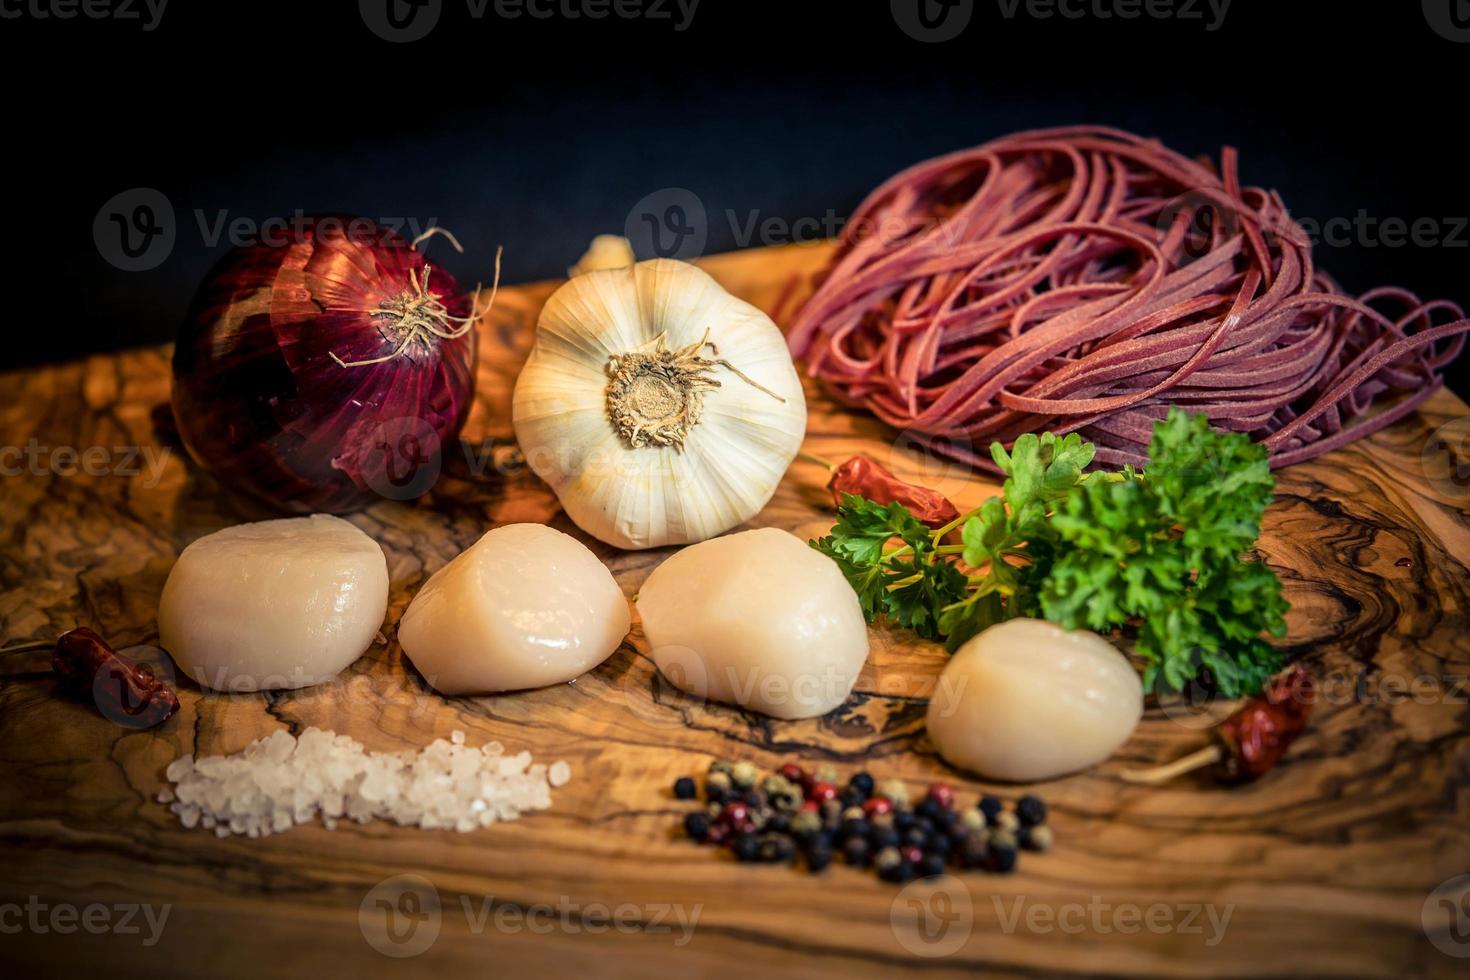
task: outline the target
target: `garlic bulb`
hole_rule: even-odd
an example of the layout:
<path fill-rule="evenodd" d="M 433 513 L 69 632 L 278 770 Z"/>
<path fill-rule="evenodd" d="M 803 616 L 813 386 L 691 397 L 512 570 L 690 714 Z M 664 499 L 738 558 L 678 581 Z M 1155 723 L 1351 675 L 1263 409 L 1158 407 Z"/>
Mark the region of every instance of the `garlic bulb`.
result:
<path fill-rule="evenodd" d="M 801 386 L 781 332 L 764 313 L 725 292 L 705 271 L 678 261 L 657 259 L 618 269 L 592 271 L 571 279 L 555 292 L 541 311 L 533 349 L 515 387 L 513 420 L 518 443 L 530 467 L 553 488 L 570 518 L 586 532 L 618 548 L 637 549 L 700 541 L 731 529 L 755 515 L 769 500 L 802 442 L 807 415 Z"/>

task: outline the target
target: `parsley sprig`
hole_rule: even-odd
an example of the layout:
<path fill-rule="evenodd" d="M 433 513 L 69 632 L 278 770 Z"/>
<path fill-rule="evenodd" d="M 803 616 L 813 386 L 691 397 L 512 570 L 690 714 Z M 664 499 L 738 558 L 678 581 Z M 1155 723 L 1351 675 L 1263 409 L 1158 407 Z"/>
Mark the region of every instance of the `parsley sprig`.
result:
<path fill-rule="evenodd" d="M 1264 450 L 1242 435 L 1213 430 L 1205 418 L 1175 408 L 1155 426 L 1145 471 L 1087 472 L 1096 450 L 1077 435 L 1021 435 L 1009 453 L 997 442 L 990 450 L 1005 479 L 1001 493 L 944 528 L 931 531 L 898 503 L 881 505 L 857 496 L 844 496 L 832 533 L 812 543 L 840 565 L 870 622 L 880 616 L 932 639 L 944 638 L 951 651 L 993 623 L 1019 616 L 1041 617 L 1063 626 L 1129 634 L 1148 689 L 1179 690 L 1196 678 L 1206 678 L 1228 697 L 1255 693 L 1282 664 L 1282 656 L 1261 634 L 1284 635 L 1286 606 L 1276 574 L 1250 555 L 1274 486 Z M 945 535 L 962 526 L 962 545 L 944 545 Z"/>

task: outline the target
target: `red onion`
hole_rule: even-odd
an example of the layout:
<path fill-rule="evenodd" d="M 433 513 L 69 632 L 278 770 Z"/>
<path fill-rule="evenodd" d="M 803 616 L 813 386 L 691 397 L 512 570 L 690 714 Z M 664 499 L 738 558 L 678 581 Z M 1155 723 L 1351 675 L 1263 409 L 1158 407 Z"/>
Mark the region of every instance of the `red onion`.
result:
<path fill-rule="evenodd" d="M 427 263 L 417 246 L 429 233 L 412 243 L 367 219 L 319 215 L 301 223 L 280 240 L 237 247 L 216 266 L 198 292 L 178 338 L 173 361 L 173 409 L 179 432 L 191 456 L 224 484 L 291 511 L 349 511 L 383 497 L 405 499 L 423 492 L 438 474 L 442 445 L 456 437 L 472 405 L 477 341 L 473 326 L 474 299 L 461 294 L 452 277 Z"/>
<path fill-rule="evenodd" d="M 1097 445 L 1100 462 L 1143 464 L 1153 424 L 1175 403 L 1267 445 L 1273 467 L 1304 460 L 1372 432 L 1411 411 L 1440 387 L 1443 367 L 1461 351 L 1470 322 L 1454 303 L 1421 301 L 1406 290 L 1383 288 L 1353 299 L 1314 267 L 1309 240 L 1274 192 L 1239 185 L 1234 150 L 1223 153 L 1220 172 L 1132 134 L 1091 126 L 1021 133 L 915 165 L 874 190 L 847 225 L 839 253 L 790 329 L 791 350 L 837 393 L 941 452 L 990 469 L 985 445 L 1039 430 L 1076 431 Z"/>

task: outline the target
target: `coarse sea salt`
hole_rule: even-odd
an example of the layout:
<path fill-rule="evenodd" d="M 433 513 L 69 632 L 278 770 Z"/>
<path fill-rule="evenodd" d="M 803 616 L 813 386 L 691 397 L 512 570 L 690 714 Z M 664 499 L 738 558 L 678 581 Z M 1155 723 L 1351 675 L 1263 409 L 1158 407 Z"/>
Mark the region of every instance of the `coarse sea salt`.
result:
<path fill-rule="evenodd" d="M 426 829 L 452 829 L 465 832 L 550 806 L 550 787 L 566 784 L 571 768 L 562 760 L 548 766 L 532 763 L 529 751 L 507 757 L 498 741 L 474 749 L 465 744 L 464 732 L 454 731 L 451 740 L 438 739 L 419 752 L 371 753 L 350 737 L 310 727 L 297 738 L 280 729 L 231 756 L 181 757 L 169 765 L 164 774 L 175 786 L 158 794 L 185 827 L 211 829 L 222 838 L 236 833 L 259 838 L 319 819 L 328 830 L 344 817 L 362 824 L 377 818 Z"/>

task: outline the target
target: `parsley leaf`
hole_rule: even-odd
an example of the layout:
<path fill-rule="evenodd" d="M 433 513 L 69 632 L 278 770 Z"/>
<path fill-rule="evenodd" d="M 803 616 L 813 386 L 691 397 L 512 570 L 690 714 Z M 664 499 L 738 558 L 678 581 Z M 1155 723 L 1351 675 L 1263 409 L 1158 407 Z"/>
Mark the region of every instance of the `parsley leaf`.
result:
<path fill-rule="evenodd" d="M 997 442 L 990 451 L 1005 479 L 1001 492 L 964 517 L 961 547 L 946 546 L 899 504 L 880 505 L 856 496 L 844 496 L 832 534 L 812 544 L 839 563 L 870 621 L 882 616 L 927 638 L 944 637 L 951 652 L 989 625 L 1018 616 L 1040 616 L 1066 627 L 1131 634 L 1146 688 L 1177 691 L 1206 673 L 1227 697 L 1255 693 L 1282 664 L 1282 656 L 1262 635 L 1284 636 L 1286 605 L 1276 573 L 1250 555 L 1275 484 L 1263 449 L 1243 435 L 1212 429 L 1205 418 L 1172 407 L 1166 419 L 1156 423 L 1145 471 L 1087 472 L 1096 450 L 1075 434 L 1022 435 L 1008 452 Z"/>

